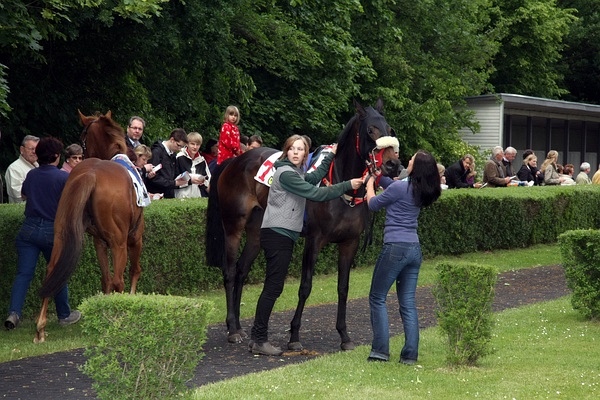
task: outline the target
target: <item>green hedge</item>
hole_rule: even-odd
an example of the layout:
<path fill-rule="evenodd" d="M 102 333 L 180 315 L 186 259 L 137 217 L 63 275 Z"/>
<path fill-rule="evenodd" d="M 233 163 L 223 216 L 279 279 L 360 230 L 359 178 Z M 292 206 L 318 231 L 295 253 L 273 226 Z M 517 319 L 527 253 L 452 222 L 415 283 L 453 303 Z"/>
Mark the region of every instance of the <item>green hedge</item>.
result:
<path fill-rule="evenodd" d="M 156 399 L 175 398 L 186 390 L 186 382 L 190 380 L 203 354 L 200 350 L 206 339 L 208 317 L 215 307 L 212 302 L 187 297 L 152 295 L 131 295 L 115 293 L 109 296 L 99 295 L 90 297 L 83 302 L 80 307 L 84 317 L 81 323 L 87 341 L 85 354 L 87 359 L 82 369 L 84 373 L 94 380 L 94 387 L 100 399 Z"/>
<path fill-rule="evenodd" d="M 594 229 L 600 227 L 600 186 L 588 185 L 571 187 L 520 187 L 449 190 L 444 192 L 439 201 L 422 211 L 419 223 L 419 232 L 425 256 L 527 247 L 535 244 L 556 242 L 558 234 L 573 229 Z M 204 290 L 223 287 L 220 269 L 206 266 L 204 252 L 204 234 L 206 199 L 174 199 L 155 202 L 145 210 L 146 227 L 142 257 L 142 273 L 138 286 L 138 292 L 180 295 L 197 294 Z M 3 278 L 0 282 L 0 313 L 7 310 L 12 282 L 16 272 L 16 254 L 14 240 L 23 220 L 23 205 L 0 204 L 0 272 Z M 69 282 L 71 305 L 76 306 L 85 298 L 100 291 L 100 273 L 92 243 L 88 239 L 79 267 Z M 376 213 L 373 242 L 364 253 L 360 253 L 354 262 L 358 265 L 374 264 L 380 248 L 385 213 Z M 23 316 L 32 318 L 39 309 L 38 289 L 43 278 L 45 263 L 41 263 L 27 298 Z M 337 246 L 329 245 L 321 253 L 315 270 L 317 274 L 334 272 L 337 268 Z M 300 276 L 303 239 L 297 244 L 290 270 L 292 276 Z M 264 259 L 261 253 L 249 276 L 249 282 L 261 282 L 264 275 Z"/>
<path fill-rule="evenodd" d="M 456 263 L 442 262 L 437 265 L 438 277 L 433 292 L 437 304 L 436 315 L 441 332 L 445 339 L 447 346 L 447 360 L 450 365 L 462 365 L 475 366 L 480 358 L 492 352 L 491 341 L 494 322 L 492 311 L 492 305 L 495 295 L 495 287 L 498 271 L 495 267 L 469 263 Z"/>
<path fill-rule="evenodd" d="M 585 318 L 597 320 L 600 318 L 600 230 L 574 230 L 559 235 L 559 241 L 563 265 L 568 286 L 573 291 L 571 302 L 574 309 L 579 311 Z"/>

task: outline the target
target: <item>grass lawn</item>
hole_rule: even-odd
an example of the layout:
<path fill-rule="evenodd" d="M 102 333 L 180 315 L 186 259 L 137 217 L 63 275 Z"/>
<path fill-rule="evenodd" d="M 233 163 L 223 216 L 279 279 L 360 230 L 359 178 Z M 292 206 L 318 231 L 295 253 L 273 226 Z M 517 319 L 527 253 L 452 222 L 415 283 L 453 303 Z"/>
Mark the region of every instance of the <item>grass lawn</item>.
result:
<path fill-rule="evenodd" d="M 450 369 L 445 362 L 445 343 L 437 328 L 425 329 L 421 335 L 419 364 L 407 367 L 396 360 L 386 363 L 371 363 L 366 361 L 369 351 L 369 346 L 361 346 L 351 352 L 341 352 L 320 357 L 310 361 L 207 385 L 192 391 L 186 397 L 192 399 L 209 399 L 232 398 L 259 399 L 376 399 L 595 399 L 600 397 L 600 347 L 597 342 L 600 337 L 600 323 L 583 320 L 571 307 L 569 296 L 555 301 L 513 309 L 497 314 L 492 343 L 494 353 L 481 359 L 478 367 Z M 403 340 L 403 336 L 392 338 L 391 347 L 392 354 L 399 354 Z"/>
<path fill-rule="evenodd" d="M 16 330 L 10 331 L 0 330 L 0 362 L 49 353 L 83 347 L 84 343 L 79 325 L 62 328 L 50 318 L 47 330 L 48 336 L 45 343 L 36 345 L 32 342 L 35 330 L 34 321 L 24 321 Z M 439 261 L 457 259 L 497 266 L 499 272 L 539 266 L 560 264 L 560 252 L 557 244 L 552 244 L 521 249 L 467 254 L 456 257 L 439 257 L 424 261 L 419 278 L 419 286 L 433 284 L 436 275 L 435 266 Z M 306 306 L 337 302 L 337 275 L 315 277 L 311 294 Z M 373 266 L 364 266 L 354 269 L 351 273 L 349 299 L 367 297 Z M 245 288 L 242 300 L 241 312 L 242 318 L 252 317 L 263 285 L 250 285 Z M 275 311 L 295 309 L 297 300 L 298 280 L 289 280 L 286 284 L 284 291 L 275 306 Z M 210 323 L 223 323 L 226 313 L 224 290 L 216 290 L 200 295 L 204 298 L 211 300 L 216 304 Z"/>

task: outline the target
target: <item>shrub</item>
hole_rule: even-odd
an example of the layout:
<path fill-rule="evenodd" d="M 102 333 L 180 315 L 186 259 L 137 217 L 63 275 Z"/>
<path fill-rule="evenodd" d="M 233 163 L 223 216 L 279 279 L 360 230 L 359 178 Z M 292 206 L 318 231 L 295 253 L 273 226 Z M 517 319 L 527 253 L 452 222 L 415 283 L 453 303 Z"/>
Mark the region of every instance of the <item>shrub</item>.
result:
<path fill-rule="evenodd" d="M 589 319 L 598 319 L 600 316 L 600 231 L 596 230 L 576 230 L 574 231 L 569 231 L 559 236 L 559 242 L 561 253 L 563 266 L 568 286 L 572 291 L 571 303 L 574 309 L 579 311 L 583 316 Z"/>
<path fill-rule="evenodd" d="M 494 287 L 497 279 L 497 270 L 492 267 L 468 263 L 462 264 L 439 263 L 436 268 L 439 273 L 438 280 L 433 290 L 437 305 L 436 315 L 441 332 L 448 337 L 448 352 L 447 359 L 450 364 L 457 365 L 475 365 L 479 358 L 490 353 L 490 343 L 493 321 L 491 308 L 495 293 Z"/>
<path fill-rule="evenodd" d="M 596 229 L 600 224 L 600 185 L 580 185 L 568 187 L 522 187 L 445 190 L 439 201 L 421 211 L 418 228 L 422 251 L 425 257 L 438 255 L 502 249 L 520 248 L 542 243 L 554 243 L 560 233 L 575 229 Z M 146 225 L 142 255 L 142 273 L 138 286 L 139 292 L 193 296 L 200 295 L 202 291 L 222 287 L 222 272 L 217 268 L 207 266 L 204 253 L 204 233 L 207 198 L 195 199 L 167 199 L 155 202 L 144 210 Z M 0 271 L 5 279 L 0 280 L 0 309 L 7 310 L 12 282 L 16 273 L 17 258 L 14 239 L 23 221 L 23 204 L 0 204 Z M 100 291 L 100 272 L 92 240 L 88 235 L 79 265 L 69 282 L 70 303 L 74 308 L 85 298 Z M 373 231 L 373 245 L 368 247 L 365 253 L 359 251 L 354 261 L 356 265 L 374 265 L 381 245 L 385 213 L 376 213 Z M 23 318 L 32 318 L 39 312 L 40 300 L 37 294 L 45 273 L 45 261 L 41 258 L 23 309 Z M 337 271 L 337 246 L 329 243 L 319 254 L 314 274 L 333 273 Z M 304 238 L 299 238 L 288 274 L 293 277 L 300 277 Z M 258 283 L 264 281 L 265 257 L 260 253 L 248 277 L 248 283 Z M 125 279 L 125 285 L 129 286 L 129 279 Z"/>
<path fill-rule="evenodd" d="M 89 342 L 85 352 L 87 360 L 82 368 L 83 372 L 94 380 L 93 386 L 100 398 L 107 399 L 158 399 L 174 397 L 186 389 L 185 382 L 193 377 L 193 373 L 202 355 L 201 348 L 206 339 L 207 321 L 209 313 L 213 311 L 213 304 L 207 301 L 173 296 L 114 294 L 110 295 L 96 295 L 85 300 L 80 307 L 83 313 L 82 328 Z"/>

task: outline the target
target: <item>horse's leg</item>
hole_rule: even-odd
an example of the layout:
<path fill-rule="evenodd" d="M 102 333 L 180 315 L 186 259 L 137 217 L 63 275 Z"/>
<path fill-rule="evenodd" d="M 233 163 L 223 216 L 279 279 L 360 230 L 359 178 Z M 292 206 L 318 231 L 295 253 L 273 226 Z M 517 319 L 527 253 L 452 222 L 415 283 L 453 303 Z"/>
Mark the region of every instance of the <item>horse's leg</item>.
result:
<path fill-rule="evenodd" d="M 317 260 L 318 254 L 325 244 L 314 235 L 305 237 L 305 245 L 303 253 L 301 281 L 298 291 L 298 304 L 293 318 L 291 324 L 291 335 L 288 344 L 288 349 L 294 351 L 299 351 L 303 349 L 299 336 L 299 332 L 301 325 L 301 319 L 306 301 L 310 295 L 312 288 L 312 281 L 314 269 Z"/>
<path fill-rule="evenodd" d="M 260 251 L 260 226 L 262 221 L 263 211 L 258 207 L 253 210 L 252 215 L 249 221 L 246 225 L 246 242 L 236 266 L 236 278 L 234 288 L 234 300 L 236 320 L 236 326 L 238 330 L 242 335 L 247 337 L 247 335 L 243 330 L 240 323 L 240 311 L 243 286 L 249 273 L 251 266 L 258 255 Z"/>
<path fill-rule="evenodd" d="M 47 322 L 47 313 L 49 301 L 48 297 L 43 299 L 41 310 L 36 323 L 36 334 L 33 340 L 34 343 L 43 343 L 45 340 L 45 329 Z"/>
<path fill-rule="evenodd" d="M 93 240 L 96 253 L 100 267 L 101 273 L 101 279 L 102 289 L 103 293 L 107 294 L 111 293 L 112 288 L 111 284 L 111 280 L 109 264 L 108 253 L 108 249 L 105 244 L 105 242 L 98 238 L 94 236 Z"/>
<path fill-rule="evenodd" d="M 140 262 L 143 242 L 142 241 L 142 237 L 144 229 L 145 228 L 143 218 L 140 224 L 135 231 L 133 235 L 130 236 L 128 244 L 128 248 L 130 263 L 130 279 L 131 285 L 130 290 L 130 294 L 135 294 L 137 287 L 137 283 L 141 274 L 141 266 Z"/>
<path fill-rule="evenodd" d="M 114 291 L 121 293 L 124 291 L 124 274 L 127 264 L 127 245 L 122 242 L 117 243 L 113 243 L 111 246 L 111 250 L 113 262 L 113 274 L 111 286 Z"/>
<path fill-rule="evenodd" d="M 336 328 L 341 338 L 341 350 L 353 350 L 355 346 L 348 334 L 346 323 L 346 312 L 349 287 L 349 280 L 350 270 L 355 256 L 357 252 L 360 240 L 360 235 L 355 238 L 338 244 L 338 283 L 337 287 L 338 293 L 338 302 Z"/>
<path fill-rule="evenodd" d="M 135 294 L 137 287 L 137 283 L 141 274 L 141 266 L 140 262 L 142 249 L 142 241 L 138 240 L 136 243 L 128 248 L 129 252 L 130 266 L 130 272 L 129 270 L 131 284 L 130 289 L 130 294 Z"/>
<path fill-rule="evenodd" d="M 226 298 L 227 313 L 226 322 L 228 333 L 228 342 L 233 343 L 241 343 L 246 333 L 238 331 L 239 319 L 239 304 L 236 305 L 236 299 L 241 298 L 241 294 L 237 297 L 236 282 L 237 268 L 236 257 L 238 253 L 241 240 L 241 229 L 238 234 L 226 234 L 225 239 L 226 263 L 223 268 L 223 275 Z M 237 309 L 238 314 L 235 313 Z"/>

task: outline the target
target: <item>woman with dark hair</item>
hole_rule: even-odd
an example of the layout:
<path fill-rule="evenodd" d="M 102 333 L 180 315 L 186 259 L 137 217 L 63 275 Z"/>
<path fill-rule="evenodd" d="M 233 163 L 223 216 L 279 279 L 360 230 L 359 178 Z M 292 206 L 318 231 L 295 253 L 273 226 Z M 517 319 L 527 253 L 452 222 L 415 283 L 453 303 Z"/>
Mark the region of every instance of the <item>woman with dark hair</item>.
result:
<path fill-rule="evenodd" d="M 386 219 L 384 229 L 384 243 L 374 269 L 369 296 L 369 300 L 373 335 L 372 347 L 368 361 L 389 361 L 389 331 L 386 299 L 391 285 L 395 282 L 405 336 L 405 344 L 400 354 L 400 362 L 406 364 L 414 364 L 418 357 L 419 331 L 417 310 L 415 302 L 415 295 L 422 256 L 417 230 L 418 218 L 421 208 L 429 206 L 441 196 L 440 178 L 435 158 L 427 152 L 420 150 L 410 160 L 407 169 L 409 175 L 407 180 L 394 181 L 379 195 L 375 194 L 373 179 L 366 184 L 368 205 L 371 212 L 386 208 Z"/>
<path fill-rule="evenodd" d="M 35 150 L 38 159 L 39 167 L 32 170 L 28 173 L 22 187 L 22 197 L 26 200 L 25 209 L 25 220 L 16 238 L 16 245 L 18 257 L 17 273 L 12 288 L 9 310 L 9 315 L 4 325 L 8 331 L 17 327 L 22 317 L 22 308 L 41 252 L 48 263 L 52 252 L 54 235 L 54 221 L 60 198 L 69 174 L 58 169 L 63 146 L 61 142 L 55 138 L 47 137 L 40 140 Z M 75 323 L 80 319 L 81 315 L 79 311 L 71 311 L 68 301 L 68 290 L 66 286 L 54 296 L 59 323 L 63 326 Z"/>

